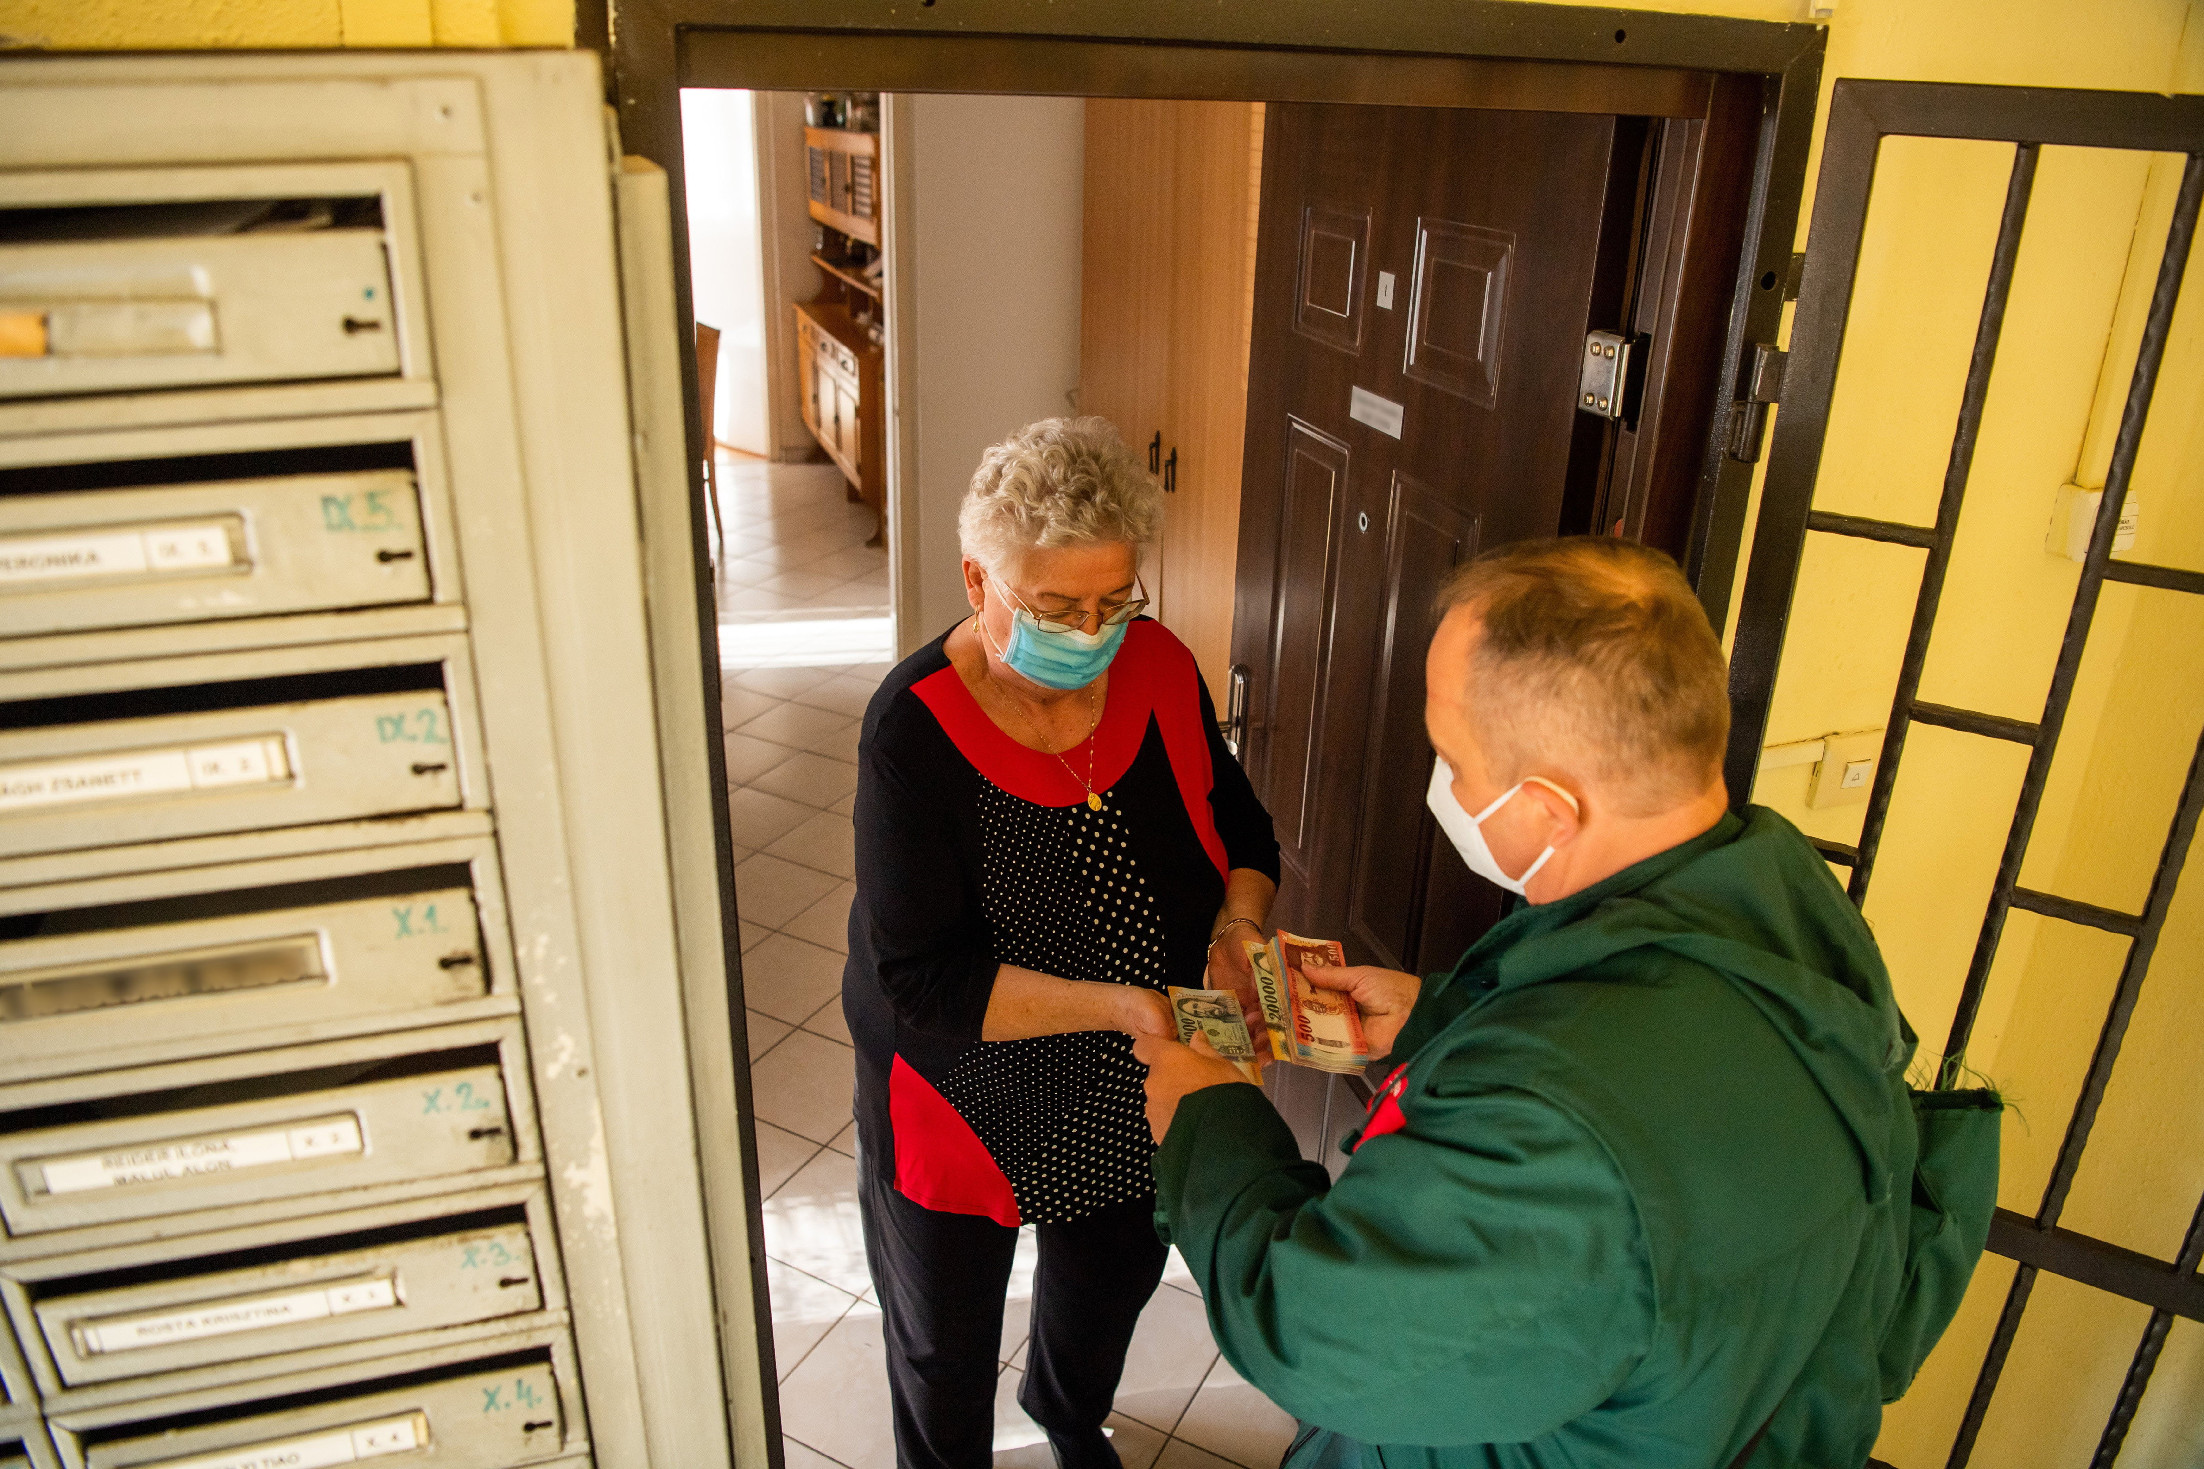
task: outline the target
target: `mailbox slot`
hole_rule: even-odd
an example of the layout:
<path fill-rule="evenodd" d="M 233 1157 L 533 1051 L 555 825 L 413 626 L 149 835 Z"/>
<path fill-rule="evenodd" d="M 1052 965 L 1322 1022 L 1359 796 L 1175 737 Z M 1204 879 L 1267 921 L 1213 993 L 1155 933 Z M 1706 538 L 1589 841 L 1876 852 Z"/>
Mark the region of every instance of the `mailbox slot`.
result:
<path fill-rule="evenodd" d="M 517 1205 L 413 1220 L 398 1225 L 259 1248 L 166 1261 L 156 1266 L 44 1280 L 34 1285 L 29 1305 L 61 1385 L 74 1387 L 483 1322 L 538 1311 L 546 1301 L 526 1209 Z"/>
<path fill-rule="evenodd" d="M 100 490 L 0 495 L 0 623 L 11 637 L 415 603 L 430 599 L 431 583 L 419 488 L 413 470 L 397 467 Z M 36 472 L 15 471 L 9 478 L 37 480 Z"/>
<path fill-rule="evenodd" d="M 0 856 L 447 809 L 462 805 L 458 732 L 444 665 L 431 663 L 286 676 L 182 688 L 144 689 L 24 701 L 0 707 L 16 728 L 0 736 Z"/>
<path fill-rule="evenodd" d="M 223 1466 L 351 1464 L 388 1458 L 394 1466 L 431 1460 L 442 1469 L 513 1469 L 555 1458 L 564 1446 L 565 1414 L 551 1354 L 538 1350 L 353 1387 L 247 1401 L 226 1409 L 153 1417 L 103 1427 L 79 1441 L 85 1469 L 218 1469 Z"/>
<path fill-rule="evenodd" d="M 223 1040 L 285 1024 L 310 1025 L 355 1017 L 428 1011 L 485 997 L 490 991 L 490 964 L 469 867 L 449 863 L 251 891 L 18 917 L 9 926 L 30 935 L 0 945 L 0 1038 L 56 1061 L 73 1054 L 99 1065 L 119 1047 Z M 176 921 L 178 911 L 206 915 Z"/>
<path fill-rule="evenodd" d="M 161 1068 L 176 1080 L 162 1089 L 35 1105 L 0 1115 L 0 1215 L 14 1236 L 399 1182 L 451 1177 L 505 1166 L 531 1154 L 509 1102 L 506 1060 L 518 1061 L 518 1030 L 509 1023 L 403 1034 L 319 1048 L 326 1062 L 309 1047 Z M 67 1083 L 36 1083 L 52 1096 L 67 1096 Z M 237 1075 L 240 1062 L 269 1071 Z M 313 1069 L 282 1070 L 287 1061 Z"/>
<path fill-rule="evenodd" d="M 392 376 L 402 369 L 399 322 L 381 197 L 318 199 L 239 199 L 51 204 L 0 210 L 0 400 L 181 387 Z"/>

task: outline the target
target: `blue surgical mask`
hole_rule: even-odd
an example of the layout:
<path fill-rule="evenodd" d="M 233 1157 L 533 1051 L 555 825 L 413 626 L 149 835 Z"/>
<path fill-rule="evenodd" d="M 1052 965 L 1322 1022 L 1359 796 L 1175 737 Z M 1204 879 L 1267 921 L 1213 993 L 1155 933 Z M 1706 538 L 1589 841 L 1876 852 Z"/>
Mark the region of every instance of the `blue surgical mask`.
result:
<path fill-rule="evenodd" d="M 1066 691 L 1086 686 L 1102 675 L 1114 658 L 1129 624 L 1103 625 L 1097 633 L 1080 631 L 1045 632 L 1031 612 L 1020 606 L 1013 609 L 1012 631 L 1007 648 L 996 648 L 990 636 L 989 645 L 1009 668 L 1043 687 Z M 983 617 L 978 623 L 984 637 L 987 633 Z M 1015 594 L 1003 588 L 1006 595 L 1015 602 Z"/>

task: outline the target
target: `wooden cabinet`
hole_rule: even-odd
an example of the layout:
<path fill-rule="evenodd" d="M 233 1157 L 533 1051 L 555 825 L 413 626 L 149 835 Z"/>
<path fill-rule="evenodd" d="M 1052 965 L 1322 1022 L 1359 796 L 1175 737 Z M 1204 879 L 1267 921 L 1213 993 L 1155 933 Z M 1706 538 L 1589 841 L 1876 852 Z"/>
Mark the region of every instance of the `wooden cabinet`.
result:
<path fill-rule="evenodd" d="M 884 353 L 841 304 L 816 301 L 795 306 L 799 402 L 806 426 L 847 478 L 857 496 L 879 514 L 885 505 L 884 408 Z"/>
<path fill-rule="evenodd" d="M 843 129 L 806 127 L 805 131 L 809 211 L 814 220 L 875 247 L 880 244 L 879 221 L 880 199 L 877 134 Z"/>
<path fill-rule="evenodd" d="M 1110 418 L 1136 450 L 1144 451 L 1168 491 L 1163 539 L 1145 572 L 1157 616 L 1191 647 L 1223 715 L 1231 644 L 1254 250 L 1254 214 L 1259 186 L 1262 121 L 1261 104 L 1094 99 L 1087 102 L 1082 257 L 1081 411 Z"/>

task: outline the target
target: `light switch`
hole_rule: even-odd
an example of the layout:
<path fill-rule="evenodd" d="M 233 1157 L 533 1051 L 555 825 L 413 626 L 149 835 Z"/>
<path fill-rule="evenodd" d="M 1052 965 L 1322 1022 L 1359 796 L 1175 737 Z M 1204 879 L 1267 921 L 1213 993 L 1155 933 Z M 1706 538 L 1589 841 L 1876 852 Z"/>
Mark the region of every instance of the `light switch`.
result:
<path fill-rule="evenodd" d="M 1807 806 L 1814 809 L 1864 803 L 1871 789 L 1885 731 L 1880 728 L 1827 736 L 1823 758 L 1814 766 L 1808 788 Z"/>
<path fill-rule="evenodd" d="M 1380 271 L 1377 278 L 1377 288 L 1376 303 L 1379 309 L 1393 310 L 1396 278 L 1393 273 Z"/>

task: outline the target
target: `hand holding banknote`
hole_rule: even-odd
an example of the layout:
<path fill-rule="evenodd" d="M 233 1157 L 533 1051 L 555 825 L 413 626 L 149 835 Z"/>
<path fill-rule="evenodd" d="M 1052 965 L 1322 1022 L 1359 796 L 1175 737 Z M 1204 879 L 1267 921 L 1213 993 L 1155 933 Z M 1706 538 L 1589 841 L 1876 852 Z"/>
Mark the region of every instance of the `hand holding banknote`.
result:
<path fill-rule="evenodd" d="M 1253 969 L 1260 1009 L 1272 1058 L 1333 1073 L 1358 1074 L 1372 1055 L 1352 998 L 1334 989 L 1313 985 L 1306 975 L 1321 969 L 1345 967 L 1343 949 L 1338 941 L 1309 939 L 1280 930 L 1266 944 L 1246 943 L 1244 947 Z"/>
<path fill-rule="evenodd" d="M 1417 975 L 1371 966 L 1345 966 L 1337 967 L 1313 967 L 1303 972 L 1311 987 L 1338 993 L 1353 1003 L 1371 1057 L 1388 1056 L 1419 995 L 1422 980 Z"/>

